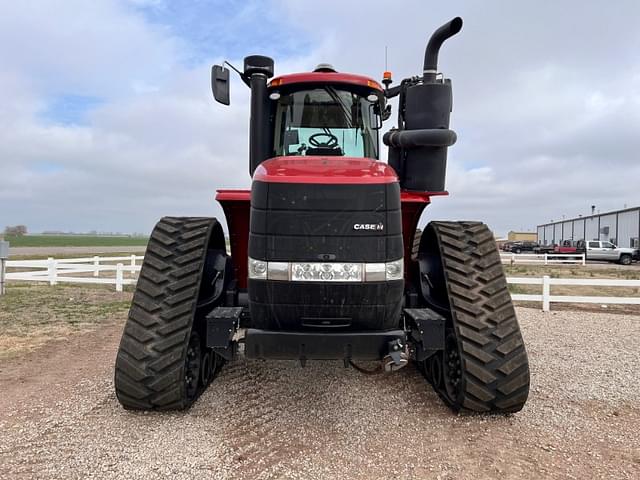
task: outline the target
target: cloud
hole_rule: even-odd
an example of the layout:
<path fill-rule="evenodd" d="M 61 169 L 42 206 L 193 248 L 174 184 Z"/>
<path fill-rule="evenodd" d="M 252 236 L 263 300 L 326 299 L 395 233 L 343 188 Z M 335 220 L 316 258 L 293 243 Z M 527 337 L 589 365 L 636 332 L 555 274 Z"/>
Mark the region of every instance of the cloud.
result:
<path fill-rule="evenodd" d="M 232 104 L 228 109 L 213 103 L 209 89 L 209 66 L 226 58 L 240 64 L 243 54 L 263 53 L 275 56 L 277 73 L 306 70 L 323 61 L 342 69 L 379 78 L 384 68 L 384 47 L 388 46 L 390 67 L 396 80 L 420 72 L 427 37 L 434 28 L 459 13 L 466 21 L 461 34 L 444 45 L 440 58 L 441 70 L 454 80 L 453 124 L 460 138 L 449 154 L 448 180 L 449 198 L 436 198 L 422 219 L 484 219 L 500 234 L 512 229 L 530 228 L 549 219 L 585 213 L 593 203 L 604 210 L 640 203 L 636 185 L 640 92 L 640 33 L 621 20 L 638 17 L 640 7 L 631 1 L 609 5 L 578 2 L 538 2 L 530 5 L 503 1 L 444 4 L 410 0 L 397 7 L 386 2 L 323 2 L 322 8 L 307 2 L 278 0 L 262 6 L 260 2 L 168 2 L 157 0 L 99 0 L 89 3 L 71 0 L 64 2 L 43 1 L 6 4 L 0 22 L 0 54 L 4 60 L 0 78 L 3 103 L 0 112 L 0 197 L 6 207 L 0 210 L 0 224 L 25 223 L 34 231 L 46 229 L 148 231 L 160 215 L 173 214 L 222 216 L 213 199 L 216 187 L 248 187 L 248 90 L 234 79 L 232 86 Z M 60 102 L 74 98 L 78 103 L 66 120 Z"/>
<path fill-rule="evenodd" d="M 389 66 L 396 79 L 419 73 L 426 41 L 433 28 L 459 14 L 466 20 L 462 32 L 443 46 L 440 57 L 440 69 L 453 79 L 454 103 L 452 122 L 459 135 L 458 143 L 450 149 L 447 187 L 452 196 L 435 199 L 421 220 L 457 218 L 486 220 L 498 233 L 524 228 L 530 229 L 550 218 L 585 213 L 594 202 L 604 210 L 620 208 L 625 204 L 640 204 L 640 196 L 633 178 L 638 178 L 637 153 L 640 149 L 638 95 L 640 32 L 623 19 L 640 15 L 640 8 L 636 2 L 618 2 L 614 5 L 577 2 L 458 2 L 451 4 L 408 1 L 396 6 L 369 3 L 371 8 L 329 0 L 313 19 L 325 28 L 315 30 L 312 24 L 306 32 L 327 48 L 325 55 L 337 63 L 379 78 L 382 71 L 385 45 L 389 52 Z M 295 23 L 308 16 L 312 9 L 301 2 L 285 1 Z M 385 11 L 382 23 L 379 11 Z"/>
<path fill-rule="evenodd" d="M 184 67 L 183 43 L 165 28 L 150 23 L 140 12 L 124 3 L 103 1 L 87 3 L 69 1 L 16 6 L 0 22 L 0 48 L 7 65 L 0 74 L 0 83 L 5 101 L 0 114 L 0 195 L 6 207 L 0 210 L 0 224 L 26 223 L 35 231 L 43 229 L 149 231 L 156 219 L 163 214 L 188 214 L 197 203 L 195 214 L 211 214 L 216 175 L 238 172 L 225 167 L 233 157 L 246 158 L 246 147 L 242 132 L 247 125 L 242 111 L 243 97 L 238 94 L 239 106 L 223 119 L 220 112 L 213 111 L 207 88 L 209 65 Z M 85 96 L 102 100 L 79 106 L 78 118 L 67 121 L 67 112 L 58 104 L 58 100 Z M 230 148 L 221 145 L 220 138 L 228 139 Z M 218 182 L 237 186 L 236 180 Z M 20 44 L 19 51 L 8 46 Z"/>
<path fill-rule="evenodd" d="M 180 39 L 166 35 L 164 28 L 150 24 L 125 3 L 117 1 L 97 0 L 89 4 L 80 0 L 70 0 L 63 2 L 44 0 L 8 3 L 3 8 L 3 14 L 0 18 L 0 55 L 3 59 L 3 70 L 17 72 L 34 91 L 49 95 L 73 93 L 77 95 L 95 95 L 101 97 L 110 97 L 118 94 L 131 93 L 133 85 L 138 81 L 153 79 L 159 81 L 171 74 L 179 62 L 182 43 Z"/>

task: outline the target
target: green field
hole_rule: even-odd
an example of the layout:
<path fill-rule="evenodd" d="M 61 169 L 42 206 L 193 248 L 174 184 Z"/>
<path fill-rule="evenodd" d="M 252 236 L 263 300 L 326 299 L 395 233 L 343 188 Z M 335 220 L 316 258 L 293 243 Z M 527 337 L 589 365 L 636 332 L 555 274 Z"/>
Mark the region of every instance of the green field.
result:
<path fill-rule="evenodd" d="M 21 236 L 5 236 L 5 240 L 9 242 L 11 247 L 76 247 L 135 246 L 146 246 L 148 242 L 148 237 L 134 236 L 67 235 L 25 235 Z"/>

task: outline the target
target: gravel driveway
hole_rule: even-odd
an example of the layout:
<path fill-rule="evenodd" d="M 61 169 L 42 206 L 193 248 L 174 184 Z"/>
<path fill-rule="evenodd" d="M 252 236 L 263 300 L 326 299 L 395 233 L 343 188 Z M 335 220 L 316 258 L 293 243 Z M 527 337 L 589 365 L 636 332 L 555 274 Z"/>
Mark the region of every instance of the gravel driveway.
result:
<path fill-rule="evenodd" d="M 122 324 L 110 324 L 99 330 L 47 345 L 32 354 L 0 364 L 0 478 L 233 478 L 368 479 L 407 478 L 640 478 L 640 359 L 637 346 L 640 335 L 640 316 L 568 312 L 543 313 L 519 307 L 518 312 L 530 356 L 533 383 L 530 399 L 523 412 L 507 417 L 457 416 L 447 410 L 412 366 L 389 376 L 365 376 L 336 362 L 310 362 L 304 370 L 293 362 L 263 362 L 240 359 L 226 367 L 189 413 L 133 414 L 120 409 L 112 389 L 112 368 Z"/>

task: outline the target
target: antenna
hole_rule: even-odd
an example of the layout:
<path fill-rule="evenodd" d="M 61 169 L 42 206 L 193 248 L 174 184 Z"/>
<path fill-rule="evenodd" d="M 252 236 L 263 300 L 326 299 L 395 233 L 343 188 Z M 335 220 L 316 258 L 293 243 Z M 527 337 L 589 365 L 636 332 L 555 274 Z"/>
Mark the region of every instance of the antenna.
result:
<path fill-rule="evenodd" d="M 387 92 L 388 92 L 389 86 L 392 82 L 392 76 L 391 72 L 388 71 L 388 47 L 389 46 L 385 45 L 385 69 L 383 75 L 382 83 L 383 83 Z M 383 116 L 383 119 L 389 118 L 388 117 L 388 116 L 385 118 Z M 389 98 L 391 97 L 386 97 Z"/>

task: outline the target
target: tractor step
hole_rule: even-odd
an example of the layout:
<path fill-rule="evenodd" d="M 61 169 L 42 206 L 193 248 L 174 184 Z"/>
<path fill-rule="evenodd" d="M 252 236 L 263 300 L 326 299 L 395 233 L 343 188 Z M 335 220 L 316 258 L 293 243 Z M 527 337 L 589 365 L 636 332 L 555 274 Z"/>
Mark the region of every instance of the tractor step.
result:
<path fill-rule="evenodd" d="M 402 344 L 406 344 L 406 336 L 403 330 L 355 332 L 288 332 L 253 329 L 247 329 L 245 337 L 245 354 L 247 358 L 290 360 L 355 360 L 381 360 L 390 353 L 389 348 L 390 342 L 398 341 Z"/>
<path fill-rule="evenodd" d="M 445 330 L 446 320 L 443 316 L 428 308 L 408 308 L 404 310 L 405 318 L 411 326 L 411 341 L 415 345 L 414 356 L 415 361 L 422 361 L 430 356 L 436 351 L 443 350 L 445 345 Z"/>
<path fill-rule="evenodd" d="M 234 349 L 233 337 L 239 326 L 240 319 L 243 312 L 243 307 L 217 307 L 208 314 L 206 318 L 206 346 L 213 349 L 215 352 L 227 360 L 232 360 Z"/>

